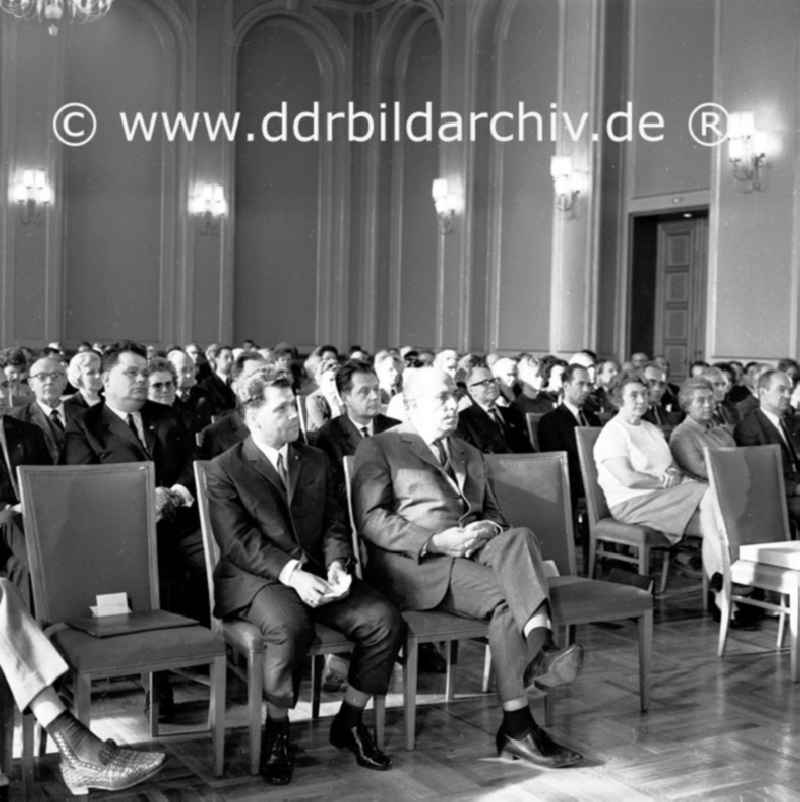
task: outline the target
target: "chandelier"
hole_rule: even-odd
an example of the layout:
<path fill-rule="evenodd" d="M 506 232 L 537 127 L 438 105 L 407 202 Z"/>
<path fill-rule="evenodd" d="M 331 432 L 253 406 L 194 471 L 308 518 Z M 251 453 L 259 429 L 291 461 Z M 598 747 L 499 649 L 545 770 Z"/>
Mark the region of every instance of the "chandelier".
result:
<path fill-rule="evenodd" d="M 0 0 L 0 9 L 19 19 L 31 19 L 48 24 L 48 31 L 51 36 L 57 35 L 59 25 L 66 16 L 69 21 L 86 23 L 106 15 L 114 0 Z"/>

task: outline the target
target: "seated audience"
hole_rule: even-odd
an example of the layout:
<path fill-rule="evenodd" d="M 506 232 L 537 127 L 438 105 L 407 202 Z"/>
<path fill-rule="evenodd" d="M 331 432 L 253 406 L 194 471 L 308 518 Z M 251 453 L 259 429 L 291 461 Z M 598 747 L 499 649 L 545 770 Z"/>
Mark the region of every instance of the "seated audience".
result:
<path fill-rule="evenodd" d="M 760 362 L 752 361 L 747 363 L 742 380 L 742 385 L 738 388 L 733 388 L 730 394 L 730 399 L 735 403 L 740 420 L 759 407 L 759 392 L 758 387 L 759 377 L 766 371 L 772 369 L 770 365 Z"/>
<path fill-rule="evenodd" d="M 662 401 L 663 405 L 673 410 L 680 410 L 679 396 L 680 388 L 676 385 L 670 382 L 670 375 L 671 365 L 664 355 L 654 356 L 652 361 L 663 370 L 667 384 Z"/>
<path fill-rule="evenodd" d="M 498 379 L 493 376 L 489 368 L 483 365 L 476 365 L 467 371 L 465 378 L 467 390 L 474 403 L 461 410 L 458 416 L 457 435 L 484 453 L 529 453 L 534 450 L 527 435 L 527 425 L 523 416 L 515 406 L 509 405 L 501 408 L 498 404 L 500 394 Z"/>
<path fill-rule="evenodd" d="M 563 402 L 557 407 L 540 418 L 538 429 L 539 447 L 543 452 L 554 451 L 567 451 L 571 495 L 574 509 L 578 499 L 584 496 L 584 492 L 574 429 L 578 426 L 600 426 L 600 421 L 586 405 L 591 389 L 589 372 L 586 368 L 576 364 L 570 364 L 563 373 Z"/>
<path fill-rule="evenodd" d="M 502 406 L 508 406 L 515 400 L 519 392 L 518 381 L 518 368 L 517 361 L 510 357 L 499 357 L 490 367 L 491 372 L 498 381 L 498 387 L 501 392 L 496 402 Z"/>
<path fill-rule="evenodd" d="M 783 470 L 789 515 L 796 526 L 800 521 L 800 438 L 785 416 L 789 410 L 789 402 L 792 390 L 791 383 L 787 375 L 774 369 L 768 369 L 759 375 L 757 383 L 759 405 L 740 420 L 734 430 L 734 438 L 738 446 L 777 444 L 781 449 Z"/>
<path fill-rule="evenodd" d="M 175 349 L 168 354 L 168 358 L 174 368 L 176 376 L 176 394 L 172 405 L 188 432 L 194 436 L 211 422 L 211 404 L 207 396 L 198 386 L 196 380 L 197 367 L 189 355 L 179 349 Z"/>
<path fill-rule="evenodd" d="M 670 436 L 669 445 L 674 460 L 680 469 L 689 477 L 703 481 L 708 481 L 703 448 L 733 447 L 735 443 L 731 431 L 726 425 L 715 420 L 715 391 L 711 383 L 705 376 L 685 380 L 679 395 L 680 404 L 686 415 L 683 421 L 675 427 Z M 715 368 L 706 368 L 706 374 L 710 373 Z"/>
<path fill-rule="evenodd" d="M 25 404 L 33 398 L 28 381 L 28 367 L 33 360 L 29 361 L 24 348 L 6 348 L 2 357 L 4 377 L 8 380 L 12 406 Z"/>
<path fill-rule="evenodd" d="M 725 425 L 731 433 L 740 419 L 737 407 L 728 400 L 728 396 L 731 386 L 729 374 L 716 365 L 703 370 L 701 378 L 705 379 L 711 384 L 714 396 L 714 406 L 712 414 L 712 422 L 717 425 Z"/>
<path fill-rule="evenodd" d="M 630 361 L 633 371 L 643 370 L 650 360 L 648 354 L 644 352 L 635 352 L 631 354 Z"/>
<path fill-rule="evenodd" d="M 403 622 L 397 610 L 365 583 L 346 574 L 352 562 L 349 527 L 333 486 L 328 458 L 322 451 L 295 442 L 299 434 L 298 411 L 286 374 L 266 365 L 262 370 L 237 380 L 236 391 L 251 436 L 213 461 L 208 470 L 209 513 L 223 555 L 215 574 L 216 615 L 223 618 L 244 618 L 259 627 L 267 644 L 264 663 L 264 692 L 268 703 L 261 767 L 266 780 L 274 784 L 287 784 L 293 777 L 294 753 L 290 746 L 288 712 L 296 703 L 301 668 L 314 635 L 314 621 L 339 629 L 355 643 L 344 701 L 329 730 L 332 745 L 352 751 L 359 765 L 383 771 L 391 766 L 391 759 L 378 749 L 362 720 L 362 712 L 370 696 L 385 694 L 403 635 Z M 342 598 L 329 598 L 329 584 L 340 586 L 351 581 L 349 592 Z"/>
<path fill-rule="evenodd" d="M 42 431 L 52 464 L 58 464 L 63 456 L 65 444 L 65 429 L 74 418 L 80 414 L 80 408 L 72 405 L 67 408 L 61 398 L 67 383 L 66 370 L 62 362 L 52 357 L 45 357 L 37 360 L 31 365 L 29 379 L 35 398 L 27 404 L 13 409 L 10 413 L 20 420 L 37 426 Z"/>
<path fill-rule="evenodd" d="M 701 376 L 704 371 L 710 366 L 706 361 L 702 360 L 695 360 L 690 364 L 689 369 L 689 378 L 695 378 Z"/>
<path fill-rule="evenodd" d="M 575 644 L 563 651 L 545 650 L 551 643 L 548 589 L 536 536 L 526 528 L 508 528 L 492 492 L 481 453 L 454 435 L 458 416 L 452 378 L 431 367 L 406 372 L 404 394 L 409 422 L 360 443 L 355 457 L 354 506 L 359 533 L 368 540 L 370 578 L 405 610 L 441 610 L 488 622 L 488 636 L 504 717 L 496 738 L 497 751 L 542 767 L 565 767 L 579 763 L 582 755 L 553 741 L 535 722 L 529 707 L 526 685 L 550 687 L 572 681 L 580 667 L 582 650 Z"/>
<path fill-rule="evenodd" d="M 694 480 L 685 475 L 674 460 L 660 428 L 644 419 L 650 400 L 650 390 L 642 377 L 630 374 L 621 377 L 614 391 L 619 411 L 603 428 L 594 446 L 594 457 L 598 472 L 598 482 L 603 491 L 612 517 L 625 523 L 648 526 L 660 531 L 674 544 L 681 540 L 685 533 L 703 537 L 703 565 L 709 576 L 722 571 L 721 533 L 715 516 L 713 500 L 706 484 Z"/>
<path fill-rule="evenodd" d="M 304 424 L 304 430 L 308 433 L 315 432 L 321 428 L 323 424 L 332 418 L 342 414 L 344 410 L 343 405 L 336 388 L 336 372 L 339 366 L 337 361 L 329 357 L 323 358 L 316 354 L 312 354 L 306 361 L 305 366 L 306 370 L 315 382 L 317 388 L 304 398 L 305 419 Z"/>
<path fill-rule="evenodd" d="M 645 421 L 649 422 L 658 426 L 668 426 L 675 425 L 682 417 L 680 410 L 673 409 L 671 405 L 664 402 L 667 387 L 667 378 L 664 370 L 654 363 L 650 363 L 642 370 L 642 378 L 648 389 L 648 408 L 643 417 Z"/>
<path fill-rule="evenodd" d="M 518 393 L 511 404 L 524 415 L 529 412 L 542 413 L 552 410 L 555 406 L 551 397 L 541 392 L 542 380 L 540 373 L 540 361 L 531 354 L 522 353 L 517 364 L 518 376 Z"/>
<path fill-rule="evenodd" d="M 76 412 L 102 402 L 100 392 L 102 388 L 101 369 L 101 358 L 97 353 L 91 350 L 86 350 L 75 354 L 70 361 L 67 368 L 67 378 L 69 382 L 78 391 L 65 400 L 65 408 L 73 407 Z"/>
<path fill-rule="evenodd" d="M 400 392 L 403 367 L 402 359 L 388 350 L 381 350 L 376 353 L 374 359 L 374 369 L 378 379 L 381 397 L 381 409 L 385 411 L 393 396 Z"/>
<path fill-rule="evenodd" d="M 547 355 L 540 361 L 540 373 L 542 377 L 543 385 L 543 393 L 552 400 L 554 406 L 560 403 L 563 386 L 563 375 L 567 365 L 566 361 L 552 355 Z"/>
<path fill-rule="evenodd" d="M 437 353 L 433 363 L 434 366 L 446 373 L 455 380 L 456 371 L 458 366 L 459 356 L 456 350 L 449 348 L 444 348 Z"/>
<path fill-rule="evenodd" d="M 177 375 L 173 364 L 164 357 L 155 357 L 148 360 L 148 399 L 153 402 L 172 407 L 176 394 Z"/>
<path fill-rule="evenodd" d="M 581 366 L 587 370 L 590 386 L 593 386 L 596 380 L 596 370 L 597 356 L 594 352 L 586 349 L 577 352 L 568 360 L 568 364 L 573 364 Z"/>
<path fill-rule="evenodd" d="M 596 384 L 587 402 L 587 406 L 596 414 L 605 418 L 612 416 L 617 411 L 612 402 L 609 390 L 610 386 L 614 383 L 620 371 L 618 362 L 612 359 L 602 361 L 598 367 Z"/>
<path fill-rule="evenodd" d="M 0 577 L 0 669 L 8 684 L 17 707 L 22 711 L 29 710 L 51 738 L 60 753 L 59 769 L 64 782 L 72 794 L 83 794 L 90 788 L 112 791 L 127 789 L 155 775 L 164 763 L 165 753 L 156 751 L 139 751 L 118 747 L 113 740 L 102 741 L 69 712 L 52 686 L 70 668 L 28 613 L 22 600 L 11 583 Z"/>
<path fill-rule="evenodd" d="M 336 385 L 338 393 L 344 404 L 344 413 L 326 422 L 318 432 L 316 446 L 327 453 L 331 462 L 334 486 L 342 504 L 346 505 L 346 489 L 342 457 L 353 455 L 362 439 L 382 432 L 401 422 L 380 413 L 380 390 L 374 368 L 367 362 L 348 361 L 338 368 L 336 375 Z"/>
<path fill-rule="evenodd" d="M 205 354 L 212 370 L 211 374 L 200 383 L 200 387 L 207 398 L 212 417 L 227 412 L 235 407 L 235 397 L 231 387 L 231 371 L 234 359 L 232 347 L 225 345 L 215 344 L 210 345 L 206 350 Z"/>

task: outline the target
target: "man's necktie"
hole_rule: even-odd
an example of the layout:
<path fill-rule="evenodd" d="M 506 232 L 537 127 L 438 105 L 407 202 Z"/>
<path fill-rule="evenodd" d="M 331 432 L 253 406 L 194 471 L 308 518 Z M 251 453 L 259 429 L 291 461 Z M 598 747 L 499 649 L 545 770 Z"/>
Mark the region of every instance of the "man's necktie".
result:
<path fill-rule="evenodd" d="M 65 430 L 64 424 L 59 413 L 58 409 L 52 409 L 50 415 L 50 419 L 53 425 L 58 432 L 63 433 Z"/>
<path fill-rule="evenodd" d="M 133 416 L 130 412 L 127 416 L 127 422 L 137 441 L 143 448 L 146 448 L 141 438 Z"/>
<path fill-rule="evenodd" d="M 360 429 L 361 434 L 363 438 L 368 438 L 369 436 L 369 432 L 367 427 L 363 425 Z"/>
<path fill-rule="evenodd" d="M 582 409 L 579 408 L 578 417 L 580 427 L 581 426 L 589 426 L 588 421 Z"/>
<path fill-rule="evenodd" d="M 456 476 L 448 457 L 443 438 L 441 438 L 434 441 L 438 456 L 438 459 L 441 465 L 450 478 L 455 482 L 456 480 Z"/>
<path fill-rule="evenodd" d="M 288 476 L 284 462 L 282 453 L 278 453 L 276 464 L 276 470 L 281 481 L 283 486 L 284 491 L 286 491 L 288 484 Z"/>

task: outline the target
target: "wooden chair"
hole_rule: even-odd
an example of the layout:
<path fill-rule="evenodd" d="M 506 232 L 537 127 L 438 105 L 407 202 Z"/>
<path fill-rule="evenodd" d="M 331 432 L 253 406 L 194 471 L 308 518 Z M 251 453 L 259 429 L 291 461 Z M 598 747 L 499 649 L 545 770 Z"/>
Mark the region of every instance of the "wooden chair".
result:
<path fill-rule="evenodd" d="M 785 615 L 789 616 L 790 646 L 790 672 L 793 683 L 800 681 L 800 665 L 798 661 L 798 628 L 800 624 L 800 571 L 756 560 L 742 558 L 739 551 L 742 546 L 790 540 L 790 536 L 780 447 L 775 445 L 744 447 L 727 447 L 704 451 L 710 484 L 717 500 L 725 540 L 722 547 L 723 583 L 719 597 L 721 616 L 717 654 L 723 657 L 733 602 L 757 606 L 780 613 L 778 648 L 782 642 Z M 732 583 L 751 586 L 781 594 L 782 603 L 757 600 L 732 592 Z"/>
<path fill-rule="evenodd" d="M 418 681 L 418 647 L 424 643 L 445 643 L 447 665 L 445 683 L 445 699 L 451 702 L 454 698 L 456 651 L 458 641 L 477 638 L 486 638 L 488 622 L 464 618 L 446 612 L 434 611 L 404 611 L 402 615 L 407 627 L 404 649 L 403 675 L 404 701 L 404 717 L 407 751 L 415 749 L 416 700 Z M 360 544 L 352 510 L 351 482 L 353 458 L 348 456 L 343 459 L 348 508 L 353 536 L 354 555 L 361 555 Z M 360 565 L 357 569 L 360 577 L 363 569 Z"/>
<path fill-rule="evenodd" d="M 248 685 L 248 720 L 251 774 L 257 774 L 259 770 L 262 732 L 263 667 L 265 644 L 260 631 L 254 624 L 242 620 L 222 621 L 214 616 L 214 583 L 213 574 L 220 557 L 219 547 L 213 533 L 210 517 L 207 490 L 207 461 L 196 460 L 194 464 L 194 469 L 206 565 L 212 630 L 220 634 L 235 654 L 244 658 L 247 666 L 246 675 L 242 677 Z M 312 662 L 311 673 L 312 689 L 312 720 L 318 720 L 320 711 L 321 681 L 324 655 L 352 651 L 353 645 L 343 634 L 318 622 L 315 626 L 315 638 L 309 651 Z M 375 697 L 374 704 L 376 739 L 379 747 L 383 748 L 385 735 L 385 697 Z"/>
<path fill-rule="evenodd" d="M 652 654 L 653 596 L 645 590 L 612 582 L 584 578 L 576 575 L 573 526 L 567 456 L 566 452 L 547 452 L 536 454 L 510 454 L 486 455 L 486 462 L 491 482 L 504 515 L 511 525 L 529 527 L 538 537 L 544 558 L 555 562 L 560 575 L 550 579 L 550 603 L 554 626 L 565 627 L 570 641 L 575 625 L 632 619 L 637 622 L 639 638 L 639 678 L 640 710 L 646 712 L 649 702 L 649 668 Z"/>
<path fill-rule="evenodd" d="M 88 617 L 97 594 L 126 591 L 132 611 L 143 612 L 159 609 L 159 594 L 154 499 L 154 467 L 150 462 L 88 466 L 25 466 L 18 470 L 36 617 L 72 669 L 75 714 L 87 727 L 90 721 L 91 683 L 93 679 L 135 674 L 149 674 L 151 736 L 158 737 L 158 708 L 152 673 L 208 663 L 210 670 L 209 726 L 213 742 L 215 776 L 222 776 L 224 753 L 225 672 L 225 648 L 222 639 L 194 621 L 191 625 L 98 638 L 69 626 L 68 621 Z"/>
<path fill-rule="evenodd" d="M 623 523 L 611 517 L 604 495 L 597 481 L 597 471 L 592 450 L 602 428 L 599 427 L 576 427 L 575 433 L 585 493 L 589 527 L 589 538 L 587 576 L 593 579 L 598 558 L 607 557 L 636 566 L 639 574 L 649 574 L 652 549 L 663 549 L 663 555 L 659 593 L 665 592 L 668 577 L 671 543 L 663 533 L 650 527 Z M 633 549 L 637 552 L 634 557 L 603 548 L 605 543 L 622 544 Z"/>
<path fill-rule="evenodd" d="M 541 450 L 540 447 L 538 433 L 538 426 L 541 419 L 546 413 L 528 412 L 525 415 L 528 434 L 530 442 L 534 449 L 538 452 Z"/>

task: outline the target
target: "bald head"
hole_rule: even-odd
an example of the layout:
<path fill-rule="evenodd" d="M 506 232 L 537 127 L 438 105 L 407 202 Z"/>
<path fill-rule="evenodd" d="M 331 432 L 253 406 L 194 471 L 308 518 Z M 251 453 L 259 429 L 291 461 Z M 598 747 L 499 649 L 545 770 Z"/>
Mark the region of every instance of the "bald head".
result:
<path fill-rule="evenodd" d="M 457 402 L 455 396 L 455 383 L 447 373 L 433 366 L 420 367 L 405 370 L 403 381 L 403 396 L 409 421 L 428 444 L 436 439 L 448 436 L 454 432 L 458 419 Z"/>

